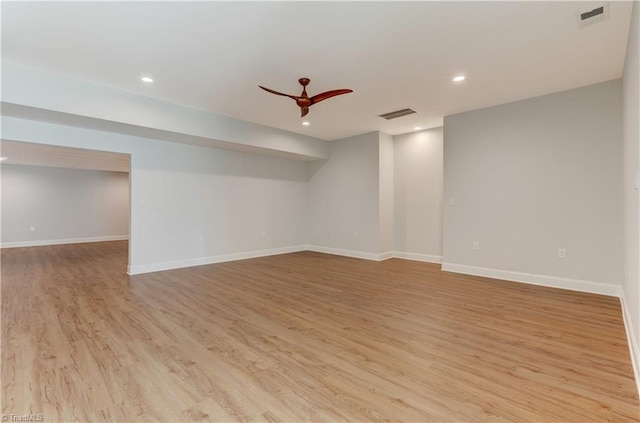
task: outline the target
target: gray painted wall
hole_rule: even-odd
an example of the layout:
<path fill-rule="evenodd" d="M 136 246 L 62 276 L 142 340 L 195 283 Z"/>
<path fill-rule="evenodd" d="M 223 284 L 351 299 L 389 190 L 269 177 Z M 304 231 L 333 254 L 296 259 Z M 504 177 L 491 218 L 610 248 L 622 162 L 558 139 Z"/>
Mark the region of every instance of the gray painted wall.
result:
<path fill-rule="evenodd" d="M 444 262 L 461 265 L 619 285 L 623 281 L 622 188 L 622 87 L 620 79 L 582 88 L 446 117 L 444 128 L 444 237 L 443 242 Z M 567 259 L 558 259 L 558 248 L 566 249 Z M 473 242 L 479 242 L 480 250 L 473 250 Z"/>
<path fill-rule="evenodd" d="M 129 177 L 128 173 L 2 164 L 0 168 L 2 189 L 2 246 L 14 244 L 24 245 L 69 240 L 81 241 L 90 238 L 129 237 Z"/>
<path fill-rule="evenodd" d="M 328 160 L 309 163 L 308 198 L 307 202 L 309 243 L 320 247 L 370 253 L 379 253 L 380 244 L 379 235 L 379 132 L 367 134 L 330 142 L 330 156 Z"/>
<path fill-rule="evenodd" d="M 100 150 L 131 154 L 131 207 L 130 266 L 133 273 L 206 263 L 222 256 L 303 245 L 306 241 L 305 214 L 307 167 L 306 162 L 148 139 L 126 135 L 7 117 L 2 117 L 3 137 L 12 140 Z"/>
<path fill-rule="evenodd" d="M 149 247 L 137 250 L 137 262 L 141 264 L 168 263 L 194 259 L 304 245 L 305 241 L 304 222 L 304 210 L 306 179 L 306 162 L 217 149 L 164 142 L 160 144 L 155 143 L 132 157 L 135 190 L 132 203 L 139 222 L 132 235 Z"/>

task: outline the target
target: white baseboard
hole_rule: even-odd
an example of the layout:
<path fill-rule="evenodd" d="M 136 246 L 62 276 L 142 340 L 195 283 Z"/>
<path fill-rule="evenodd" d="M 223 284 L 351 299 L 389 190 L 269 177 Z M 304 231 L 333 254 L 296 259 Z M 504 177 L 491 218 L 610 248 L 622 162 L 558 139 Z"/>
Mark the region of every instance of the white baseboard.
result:
<path fill-rule="evenodd" d="M 633 370 L 639 397 L 640 395 L 640 346 L 637 342 L 635 335 L 633 324 L 633 320 L 630 315 L 630 311 L 627 305 L 624 288 L 621 291 L 620 299 L 624 323 L 633 369 Z"/>
<path fill-rule="evenodd" d="M 181 268 L 197 266 L 232 261 L 276 255 L 297 252 L 306 250 L 306 246 L 305 245 L 295 246 L 262 250 L 257 250 L 246 252 L 228 254 L 198 258 L 155 263 L 128 266 L 127 273 L 133 275 Z"/>
<path fill-rule="evenodd" d="M 349 257 L 370 260 L 376 261 L 380 261 L 392 257 L 390 256 L 383 258 L 382 255 L 392 254 L 390 253 L 384 253 L 382 254 L 366 252 L 352 250 L 338 249 L 334 248 L 317 246 L 313 245 L 307 245 L 305 250 L 316 252 Z"/>
<path fill-rule="evenodd" d="M 393 251 L 388 251 L 390 252 L 380 253 L 379 256 L 379 260 L 381 261 L 393 258 L 395 258 L 395 255 Z"/>
<path fill-rule="evenodd" d="M 541 275 L 516 272 L 497 269 L 486 268 L 450 263 L 442 263 L 442 270 L 451 272 L 492 278 L 544 286 L 578 291 L 598 294 L 610 296 L 620 297 L 620 286 L 595 282 Z"/>
<path fill-rule="evenodd" d="M 397 251 L 393 251 L 393 257 L 402 259 L 418 261 L 432 263 L 442 263 L 442 256 L 413 253 Z"/>
<path fill-rule="evenodd" d="M 307 245 L 306 249 L 310 251 L 356 258 L 377 261 L 381 261 L 393 258 L 398 258 L 433 263 L 441 263 L 442 257 L 440 256 L 421 254 L 396 251 L 390 251 L 382 253 L 374 253 L 351 250 L 340 249 L 311 245 Z"/>
<path fill-rule="evenodd" d="M 70 244 L 85 243 L 100 242 L 111 241 L 128 240 L 128 235 L 118 235 L 116 236 L 108 236 L 94 237 L 78 238 L 66 239 L 46 240 L 26 241 L 18 242 L 8 242 L 0 244 L 1 248 L 10 248 L 25 247 L 44 246 L 55 245 Z"/>
<path fill-rule="evenodd" d="M 222 255 L 165 262 L 128 266 L 128 274 L 133 275 L 174 269 L 204 265 L 239 260 L 304 251 L 309 251 L 376 261 L 381 261 L 396 257 L 398 257 L 394 251 L 382 253 L 373 253 L 317 246 L 313 245 L 302 245 L 296 246 L 272 249 Z M 424 261 L 430 261 L 432 256 L 423 256 L 414 259 Z"/>

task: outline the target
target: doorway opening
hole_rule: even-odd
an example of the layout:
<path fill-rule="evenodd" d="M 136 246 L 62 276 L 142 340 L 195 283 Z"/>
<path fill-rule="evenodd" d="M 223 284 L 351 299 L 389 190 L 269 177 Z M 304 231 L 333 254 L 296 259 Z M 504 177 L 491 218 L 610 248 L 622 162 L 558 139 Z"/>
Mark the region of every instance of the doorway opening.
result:
<path fill-rule="evenodd" d="M 1 213 L 0 246 L 4 248 L 104 242 L 126 242 L 127 257 L 124 272 L 131 260 L 130 236 L 131 230 L 131 180 L 130 175 L 131 159 L 129 154 L 6 140 L 1 140 L 0 151 L 3 159 L 0 165 Z"/>

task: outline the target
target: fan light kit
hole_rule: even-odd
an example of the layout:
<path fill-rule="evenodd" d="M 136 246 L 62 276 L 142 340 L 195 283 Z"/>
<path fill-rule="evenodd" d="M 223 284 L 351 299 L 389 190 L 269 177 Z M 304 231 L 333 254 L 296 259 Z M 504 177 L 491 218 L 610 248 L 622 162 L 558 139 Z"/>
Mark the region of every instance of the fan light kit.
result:
<path fill-rule="evenodd" d="M 295 101 L 297 105 L 301 108 L 301 118 L 309 113 L 309 107 L 321 101 L 339 95 L 354 92 L 350 89 L 339 89 L 328 91 L 309 97 L 306 91 L 306 87 L 310 82 L 310 78 L 300 78 L 299 83 L 303 86 L 303 90 L 300 96 L 291 95 L 279 92 L 259 85 L 260 88 L 270 93 L 291 98 Z"/>
<path fill-rule="evenodd" d="M 463 75 L 458 75 L 453 78 L 453 82 L 461 82 L 465 80 L 467 78 Z"/>

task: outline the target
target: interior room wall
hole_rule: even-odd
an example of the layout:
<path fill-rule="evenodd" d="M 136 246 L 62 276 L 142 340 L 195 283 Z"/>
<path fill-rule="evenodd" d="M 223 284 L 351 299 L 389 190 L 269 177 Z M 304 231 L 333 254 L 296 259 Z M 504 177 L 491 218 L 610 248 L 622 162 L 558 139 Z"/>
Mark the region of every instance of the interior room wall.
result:
<path fill-rule="evenodd" d="M 442 254 L 442 197 L 443 175 L 443 128 L 431 129 L 394 136 L 394 228 L 396 256 L 418 260 L 433 262 L 440 262 Z"/>
<path fill-rule="evenodd" d="M 144 264 L 134 269 L 155 269 L 159 264 L 171 267 L 220 261 L 247 252 L 277 253 L 301 250 L 305 243 L 304 214 L 306 179 L 306 166 L 304 162 L 230 151 L 169 143 L 161 143 L 134 158 L 134 180 L 136 184 L 134 202 L 137 212 L 149 217 L 137 220 L 135 231 L 137 237 L 158 246 L 155 251 L 143 250 L 137 253 L 137 262 Z"/>
<path fill-rule="evenodd" d="M 633 6 L 632 17 L 623 78 L 623 104 L 624 174 L 624 214 L 625 276 L 623 284 L 623 303 L 632 352 L 635 357 L 635 364 L 636 380 L 640 389 L 640 235 L 640 199 L 638 187 L 640 183 L 640 115 L 639 99 L 640 87 L 639 81 L 640 65 L 640 5 L 636 1 Z"/>
<path fill-rule="evenodd" d="M 444 123 L 444 210 L 443 269 L 618 295 L 623 278 L 622 193 L 622 84 L 620 79 L 581 88 L 446 117 Z M 566 258 L 559 258 L 559 249 L 566 249 Z"/>
<path fill-rule="evenodd" d="M 127 239 L 129 231 L 129 177 L 128 173 L 15 165 L 4 163 L 0 167 L 2 190 L 2 238 L 1 243 L 3 247 L 24 246 L 119 239 Z"/>
<path fill-rule="evenodd" d="M 3 138 L 13 140 L 126 153 L 131 155 L 131 220 L 129 272 L 133 274 L 240 258 L 293 251 L 303 249 L 306 239 L 304 212 L 307 171 L 306 163 L 300 161 L 161 141 L 126 135 L 36 121 L 6 117 L 2 117 Z"/>
<path fill-rule="evenodd" d="M 309 163 L 308 194 L 307 202 L 308 236 L 310 247 L 318 251 L 330 252 L 365 258 L 378 258 L 380 245 L 379 230 L 379 132 L 332 141 L 328 160 Z"/>

